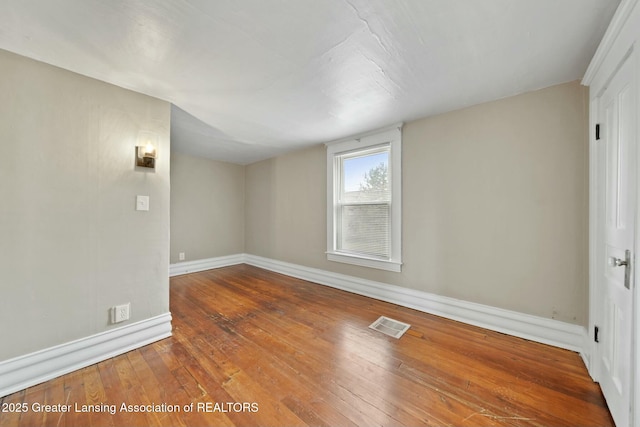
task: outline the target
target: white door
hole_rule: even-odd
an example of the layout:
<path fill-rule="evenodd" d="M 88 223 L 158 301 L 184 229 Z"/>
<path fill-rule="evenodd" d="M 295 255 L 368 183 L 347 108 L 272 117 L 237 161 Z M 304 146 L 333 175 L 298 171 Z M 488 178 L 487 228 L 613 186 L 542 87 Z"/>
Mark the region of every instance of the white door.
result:
<path fill-rule="evenodd" d="M 630 422 L 631 354 L 633 299 L 634 249 L 636 201 L 636 103 L 633 82 L 633 61 L 628 57 L 616 73 L 598 101 L 598 119 L 600 130 L 598 143 L 598 192 L 599 218 L 598 272 L 600 311 L 597 357 L 596 361 L 599 365 L 599 382 L 617 427 L 628 427 Z"/>

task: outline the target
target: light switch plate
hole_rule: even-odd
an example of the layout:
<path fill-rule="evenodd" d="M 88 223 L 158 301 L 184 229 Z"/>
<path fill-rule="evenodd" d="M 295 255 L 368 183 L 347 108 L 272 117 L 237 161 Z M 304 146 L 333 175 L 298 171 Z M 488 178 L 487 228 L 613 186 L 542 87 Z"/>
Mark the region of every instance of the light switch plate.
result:
<path fill-rule="evenodd" d="M 149 211 L 149 196 L 138 195 L 136 198 L 136 210 L 139 211 Z"/>

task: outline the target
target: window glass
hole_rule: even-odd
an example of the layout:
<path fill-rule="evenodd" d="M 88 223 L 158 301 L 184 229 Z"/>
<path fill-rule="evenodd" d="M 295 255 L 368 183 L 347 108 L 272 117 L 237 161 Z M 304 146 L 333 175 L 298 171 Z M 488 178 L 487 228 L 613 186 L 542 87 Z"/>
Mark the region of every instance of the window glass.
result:
<path fill-rule="evenodd" d="M 385 147 L 343 155 L 338 157 L 340 181 L 340 195 L 338 199 L 337 250 L 376 257 L 389 258 L 390 254 L 390 206 L 391 198 L 389 172 L 389 147 Z"/>
<path fill-rule="evenodd" d="M 402 204 L 401 171 L 401 123 L 388 128 L 359 137 L 327 143 L 327 260 L 397 272 L 401 272 L 402 260 L 402 238 L 401 209 Z"/>

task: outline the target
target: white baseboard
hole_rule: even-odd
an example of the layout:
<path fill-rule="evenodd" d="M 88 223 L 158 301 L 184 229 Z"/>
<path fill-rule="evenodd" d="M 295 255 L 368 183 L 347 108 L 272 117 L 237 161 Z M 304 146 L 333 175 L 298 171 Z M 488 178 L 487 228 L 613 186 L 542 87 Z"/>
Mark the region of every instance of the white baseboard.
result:
<path fill-rule="evenodd" d="M 307 267 L 252 255 L 244 254 L 245 263 L 258 267 L 313 282 L 396 304 L 428 313 L 495 331 L 570 350 L 581 353 L 584 360 L 588 361 L 588 356 L 584 353 L 587 331 L 584 327 L 555 320 L 437 295 L 425 292 Z"/>
<path fill-rule="evenodd" d="M 0 362 L 0 398 L 7 395 L 79 369 L 127 352 L 167 337 L 171 336 L 171 314 L 168 313 L 107 331 L 74 341 L 4 361 Z"/>
<path fill-rule="evenodd" d="M 308 281 L 385 301 L 454 320 L 580 353 L 586 365 L 589 366 L 587 329 L 583 327 L 551 319 L 544 318 L 387 284 L 247 254 L 238 254 L 222 257 L 174 264 L 170 266 L 170 276 L 178 275 L 244 263 Z M 167 313 L 152 318 L 12 359 L 0 362 L 0 397 L 4 396 L 51 379 L 171 336 L 171 314 Z"/>
<path fill-rule="evenodd" d="M 169 266 L 169 277 L 207 270 L 245 263 L 245 254 L 236 254 L 232 255 L 212 258 L 176 263 Z"/>
<path fill-rule="evenodd" d="M 244 263 L 305 280 L 400 305 L 406 307 L 495 331 L 574 351 L 579 353 L 587 365 L 589 361 L 588 333 L 585 327 L 555 320 L 484 305 L 374 281 L 271 259 L 249 254 L 237 254 L 228 256 L 188 262 L 170 265 L 171 276 Z"/>
<path fill-rule="evenodd" d="M 594 382 L 598 382 L 594 376 L 594 368 L 592 365 L 592 360 L 591 356 L 595 350 L 594 345 L 593 337 L 589 333 L 589 328 L 585 328 L 583 339 L 582 350 L 580 353 L 589 374 L 594 381 Z"/>

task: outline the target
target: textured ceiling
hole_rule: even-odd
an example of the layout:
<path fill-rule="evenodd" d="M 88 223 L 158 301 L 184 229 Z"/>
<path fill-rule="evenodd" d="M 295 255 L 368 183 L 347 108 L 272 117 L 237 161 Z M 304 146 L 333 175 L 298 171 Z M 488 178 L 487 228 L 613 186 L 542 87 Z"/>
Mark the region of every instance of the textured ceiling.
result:
<path fill-rule="evenodd" d="M 245 164 L 303 146 L 328 141 L 386 126 L 581 78 L 617 6 L 617 0 L 135 0 L 1 0 L 0 5 L 0 48 L 172 102 L 172 143 L 175 148 L 188 153 Z"/>

